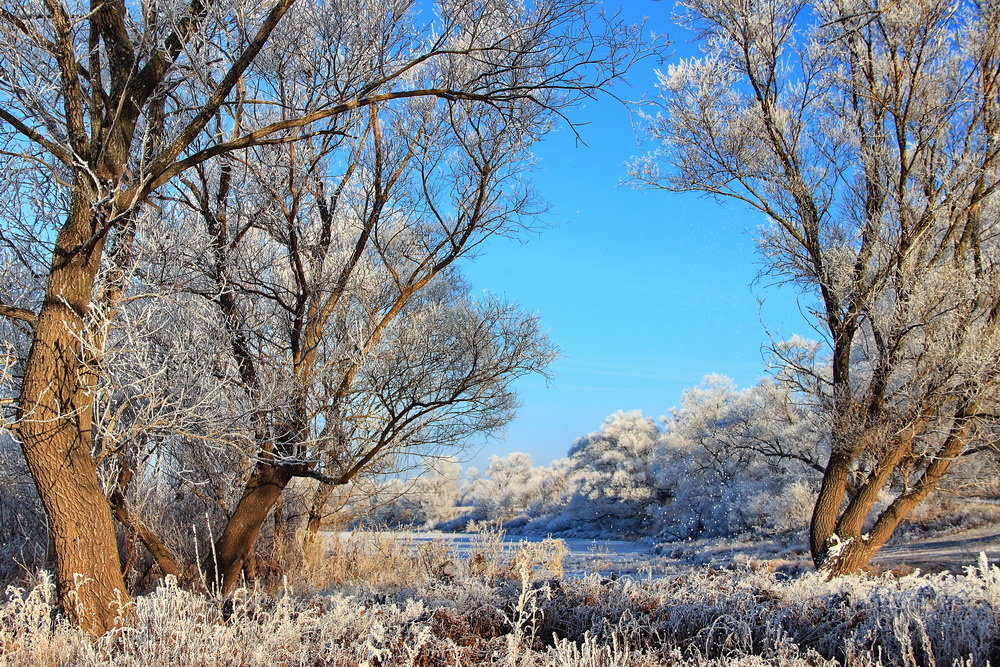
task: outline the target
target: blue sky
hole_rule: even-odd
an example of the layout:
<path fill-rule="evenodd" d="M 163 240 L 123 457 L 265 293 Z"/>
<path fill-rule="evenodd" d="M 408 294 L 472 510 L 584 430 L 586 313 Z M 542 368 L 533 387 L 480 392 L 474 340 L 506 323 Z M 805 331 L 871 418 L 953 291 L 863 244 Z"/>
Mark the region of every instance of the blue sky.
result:
<path fill-rule="evenodd" d="M 755 253 L 754 232 L 765 221 L 761 215 L 735 203 L 721 204 L 698 195 L 636 189 L 625 184 L 627 160 L 642 152 L 629 112 L 616 102 L 603 98 L 573 112 L 574 120 L 589 123 L 578 130 L 587 146 L 578 145 L 570 131 L 562 129 L 538 147 L 537 190 L 550 206 L 548 228 L 519 242 L 502 238 L 490 239 L 475 260 L 462 267 L 474 289 L 504 295 L 541 317 L 542 326 L 563 355 L 552 367 L 553 379 L 529 378 L 518 383 L 521 409 L 505 435 L 468 454 L 472 464 L 484 468 L 489 456 L 518 451 L 530 453 L 537 465 L 564 456 L 572 441 L 598 428 L 605 417 L 618 410 L 639 409 L 648 416 L 659 416 L 680 404 L 682 392 L 713 372 L 727 375 L 744 387 L 763 377 L 762 347 L 771 335 L 812 334 L 798 307 L 792 289 L 769 287 L 766 279 L 754 282 L 761 265 Z M 634 0 L 621 9 L 633 23 L 647 15 L 647 30 L 671 37 L 673 58 L 692 55 L 696 46 L 670 21 L 671 3 Z M 654 96 L 654 63 L 641 64 L 615 93 L 631 100 Z"/>

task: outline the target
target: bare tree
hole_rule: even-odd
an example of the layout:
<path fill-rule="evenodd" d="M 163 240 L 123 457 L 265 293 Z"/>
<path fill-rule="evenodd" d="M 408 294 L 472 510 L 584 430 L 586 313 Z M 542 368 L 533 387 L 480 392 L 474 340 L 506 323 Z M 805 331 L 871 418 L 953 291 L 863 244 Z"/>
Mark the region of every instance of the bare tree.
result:
<path fill-rule="evenodd" d="M 5 3 L 0 10 L 0 129 L 4 152 L 15 164 L 17 201 L 7 208 L 2 235 L 27 258 L 36 260 L 39 300 L 3 303 L 0 313 L 34 329 L 19 389 L 16 431 L 48 516 L 55 547 L 58 589 L 63 605 L 86 630 L 98 634 L 109 629 L 126 598 L 109 504 L 99 485 L 93 458 L 93 379 L 81 341 L 96 295 L 117 291 L 97 289 L 102 263 L 127 262 L 134 215 L 152 193 L 185 171 L 215 156 L 254 145 L 295 141 L 308 125 L 388 100 L 426 96 L 477 102 L 494 109 L 525 99 L 556 113 L 618 76 L 635 54 L 633 33 L 608 23 L 593 29 L 585 1 L 549 0 L 526 7 L 517 2 L 465 0 L 442 2 L 428 23 L 419 24 L 413 3 L 401 0 L 359 4 L 280 1 L 264 4 L 234 0 L 148 3 L 37 0 Z M 233 124 L 225 140 L 205 140 L 205 130 L 221 109 L 240 99 L 261 109 L 271 108 L 279 86 L 312 86 L 313 104 L 285 110 L 282 117 L 253 113 Z M 268 65 L 289 48 L 313 57 L 310 65 L 275 79 Z M 27 190 L 28 181 L 47 184 L 41 192 Z M 288 14 L 297 17 L 278 33 L 274 31 Z"/>
<path fill-rule="evenodd" d="M 346 115 L 333 126 L 317 125 L 311 136 L 283 147 L 264 147 L 203 163 L 162 198 L 163 215 L 177 218 L 176 230 L 161 240 L 160 256 L 179 257 L 166 282 L 205 298 L 217 309 L 238 381 L 246 392 L 247 440 L 255 443 L 253 469 L 206 563 L 212 581 L 228 594 L 239 582 L 265 520 L 293 477 L 310 477 L 328 484 L 343 484 L 408 452 L 424 454 L 457 445 L 464 436 L 498 430 L 510 417 L 510 380 L 544 367 L 551 355 L 531 319 L 497 302 L 484 309 L 468 306 L 452 274 L 453 264 L 494 233 L 516 233 L 540 210 L 525 177 L 528 147 L 548 128 L 547 110 L 530 101 L 483 109 L 462 101 L 414 99 L 370 106 L 367 113 Z M 470 327 L 469 336 L 446 338 L 456 352 L 476 355 L 471 369 L 461 357 L 435 347 L 455 320 Z M 431 317 L 424 301 L 454 303 L 447 317 Z M 384 364 L 384 356 L 413 366 L 385 365 L 373 376 L 371 364 Z M 278 97 L 290 106 L 298 91 L 281 91 Z M 320 512 L 329 490 L 319 490 L 314 505 Z M 421 336 L 401 337 L 399 326 L 421 332 Z M 431 399 L 427 382 L 439 383 Z M 232 123 L 219 120 L 220 131 Z"/>
<path fill-rule="evenodd" d="M 807 289 L 831 355 L 829 375 L 805 372 L 832 417 L 832 443 L 811 525 L 811 549 L 816 565 L 834 574 L 863 568 L 905 517 L 935 487 L 953 464 L 996 418 L 1000 371 L 1000 300 L 997 229 L 1000 140 L 1000 8 L 992 2 L 830 0 L 819 2 L 688 0 L 679 4 L 683 24 L 697 31 L 706 56 L 680 62 L 661 75 L 663 115 L 651 119 L 651 132 L 662 148 L 632 167 L 637 181 L 679 191 L 698 191 L 747 203 L 768 217 L 759 246 L 771 274 Z M 873 510 L 882 491 L 892 490 L 895 499 L 881 512 Z"/>

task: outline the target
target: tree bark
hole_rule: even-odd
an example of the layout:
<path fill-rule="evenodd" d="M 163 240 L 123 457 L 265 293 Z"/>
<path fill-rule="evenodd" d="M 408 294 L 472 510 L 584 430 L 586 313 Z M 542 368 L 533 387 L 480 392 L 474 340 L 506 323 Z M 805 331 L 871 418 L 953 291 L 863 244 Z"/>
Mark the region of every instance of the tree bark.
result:
<path fill-rule="evenodd" d="M 830 539 L 834 535 L 846 491 L 851 460 L 850 456 L 842 452 L 833 454 L 828 461 L 810 523 L 810 546 L 811 556 L 816 567 L 821 567 L 826 559 Z"/>
<path fill-rule="evenodd" d="M 232 515 L 226 524 L 224 531 L 215 544 L 214 554 L 209 555 L 204 564 L 209 586 L 223 595 L 229 595 L 239 585 L 241 572 L 247 564 L 264 523 L 293 475 L 287 468 L 265 461 L 259 461 L 256 466 Z"/>
<path fill-rule="evenodd" d="M 835 554 L 826 558 L 819 570 L 832 577 L 863 572 L 878 549 L 882 545 L 876 545 L 861 537 L 855 537 L 843 544 Z"/>
<path fill-rule="evenodd" d="M 45 297 L 35 325 L 34 339 L 28 355 L 19 403 L 19 434 L 23 452 L 48 517 L 55 550 L 57 588 L 61 605 L 73 620 L 92 635 L 99 635 L 113 628 L 123 604 L 128 600 L 110 507 L 98 481 L 96 467 L 91 455 L 93 442 L 93 395 L 90 391 L 81 340 L 104 241 L 90 204 L 95 200 L 86 186 L 76 183 L 68 219 L 57 237 Z"/>
<path fill-rule="evenodd" d="M 323 484 L 315 490 L 312 501 L 309 507 L 305 539 L 307 544 L 311 544 L 316 540 L 324 518 L 328 501 L 332 494 L 334 489 L 333 485 L 327 484 Z"/>

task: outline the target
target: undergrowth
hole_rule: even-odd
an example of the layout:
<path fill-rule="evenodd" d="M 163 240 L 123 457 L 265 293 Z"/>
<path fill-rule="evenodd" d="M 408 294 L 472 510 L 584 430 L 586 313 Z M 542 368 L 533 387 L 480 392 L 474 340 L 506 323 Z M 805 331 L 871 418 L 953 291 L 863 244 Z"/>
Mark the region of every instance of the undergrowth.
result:
<path fill-rule="evenodd" d="M 336 539 L 327 558 L 318 558 L 277 590 L 242 589 L 225 601 L 182 590 L 171 578 L 151 594 L 134 599 L 119 629 L 93 642 L 68 624 L 55 607 L 52 577 L 42 572 L 32 586 L 8 588 L 0 609 L 0 662 L 4 665 L 240 665 L 435 666 L 439 665 L 578 666 L 711 665 L 999 665 L 1000 569 L 982 561 L 961 575 L 846 577 L 828 581 L 814 574 L 788 579 L 763 570 L 693 569 L 684 575 L 648 580 L 561 577 L 560 564 L 564 549 L 557 540 L 509 551 L 487 534 L 467 558 L 455 558 L 443 543 L 418 548 L 364 535 Z"/>

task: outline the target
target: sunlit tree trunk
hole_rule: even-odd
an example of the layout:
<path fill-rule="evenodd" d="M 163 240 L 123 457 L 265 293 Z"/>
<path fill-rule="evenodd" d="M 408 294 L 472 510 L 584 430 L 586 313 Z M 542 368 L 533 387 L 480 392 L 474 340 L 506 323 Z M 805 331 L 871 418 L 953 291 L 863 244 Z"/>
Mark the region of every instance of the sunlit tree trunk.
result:
<path fill-rule="evenodd" d="M 214 553 L 205 563 L 210 584 L 223 595 L 228 595 L 239 586 L 244 568 L 248 564 L 264 523 L 292 477 L 285 467 L 261 460 L 256 465 L 237 505 L 215 545 Z"/>
<path fill-rule="evenodd" d="M 81 362 L 84 321 L 88 311 L 103 248 L 102 225 L 91 206 L 96 197 L 79 176 L 67 221 L 57 238 L 45 298 L 35 323 L 34 338 L 27 360 L 19 404 L 19 439 L 48 518 L 55 551 L 57 587 L 65 609 L 84 630 L 97 635 L 111 629 L 127 596 L 109 504 L 99 484 L 95 464 L 91 454 L 94 435 L 92 429 L 93 399 L 86 376 L 89 371 Z"/>

